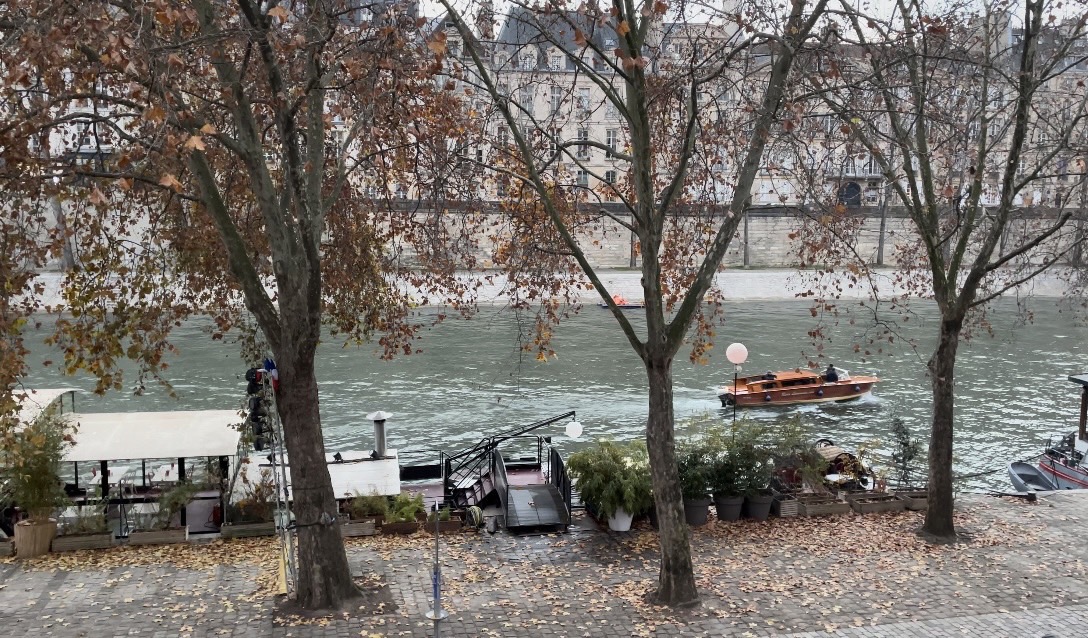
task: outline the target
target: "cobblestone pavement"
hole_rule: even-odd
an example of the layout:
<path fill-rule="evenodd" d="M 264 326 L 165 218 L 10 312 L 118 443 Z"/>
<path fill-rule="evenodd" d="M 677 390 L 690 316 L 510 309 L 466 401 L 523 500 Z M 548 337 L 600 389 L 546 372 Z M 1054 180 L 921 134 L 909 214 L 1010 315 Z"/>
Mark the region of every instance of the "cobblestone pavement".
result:
<path fill-rule="evenodd" d="M 961 496 L 957 525 L 966 540 L 950 546 L 927 545 L 914 534 L 922 518 L 914 513 L 712 524 L 693 531 L 693 555 L 704 604 L 679 613 L 647 604 L 643 596 L 657 580 L 656 535 L 647 526 L 624 535 L 597 531 L 587 519 L 569 533 L 515 538 L 504 534 L 464 534 L 443 538 L 441 556 L 450 618 L 442 623 L 443 636 L 829 636 L 914 638 L 969 635 L 1020 638 L 1083 638 L 1088 632 L 1088 554 L 1083 531 L 1088 518 L 1088 492 L 1066 492 L 1030 504 L 976 495 Z M 278 637 L 431 636 L 434 626 L 423 616 L 430 602 L 433 539 L 420 534 L 409 538 L 373 537 L 349 541 L 349 558 L 381 606 L 342 618 L 306 622 L 278 613 L 269 591 L 274 573 L 274 545 L 270 541 L 220 542 L 177 549 L 118 548 L 107 552 L 69 554 L 24 564 L 0 561 L 0 624 L 6 636 L 273 636 Z"/>

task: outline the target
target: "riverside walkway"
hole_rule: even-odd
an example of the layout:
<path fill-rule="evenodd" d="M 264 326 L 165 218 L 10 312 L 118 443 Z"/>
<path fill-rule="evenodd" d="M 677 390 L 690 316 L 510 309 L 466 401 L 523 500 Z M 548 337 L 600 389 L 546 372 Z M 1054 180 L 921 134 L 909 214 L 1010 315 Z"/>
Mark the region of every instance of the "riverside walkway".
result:
<path fill-rule="evenodd" d="M 957 522 L 964 539 L 949 546 L 928 545 L 913 534 L 922 517 L 911 513 L 712 524 L 692 531 L 693 555 L 704 604 L 679 612 L 649 605 L 642 597 L 653 585 L 657 571 L 656 535 L 647 525 L 622 535 L 600 531 L 586 518 L 571 533 L 517 538 L 503 534 L 465 533 L 442 538 L 442 562 L 450 618 L 442 623 L 442 635 L 463 637 L 670 636 L 832 636 L 910 638 L 965 636 L 1025 638 L 1078 638 L 1088 635 L 1088 552 L 1083 533 L 1088 520 L 1088 491 L 1056 493 L 1033 504 L 979 495 L 959 495 Z M 27 561 L 0 560 L 0 623 L 7 636 L 181 636 L 326 637 L 431 636 L 434 628 L 423 616 L 430 602 L 433 537 L 419 534 L 409 537 L 373 537 L 349 540 L 349 557 L 366 597 L 346 617 L 303 619 L 280 610 L 273 592 L 275 544 L 269 539 L 72 553 Z"/>

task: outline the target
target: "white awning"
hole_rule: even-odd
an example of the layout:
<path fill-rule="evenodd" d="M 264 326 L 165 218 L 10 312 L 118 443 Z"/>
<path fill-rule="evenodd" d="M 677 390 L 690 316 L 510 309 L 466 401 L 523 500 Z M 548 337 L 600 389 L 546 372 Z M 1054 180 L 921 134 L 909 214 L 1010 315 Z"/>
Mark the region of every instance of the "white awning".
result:
<path fill-rule="evenodd" d="M 241 432 L 232 426 L 244 421 L 237 411 L 228 410 L 207 411 L 134 412 L 126 413 L 73 413 L 67 417 L 80 425 L 75 434 L 75 444 L 67 451 L 66 460 L 75 462 L 236 456 Z"/>
<path fill-rule="evenodd" d="M 19 411 L 18 418 L 20 423 L 33 423 L 50 405 L 62 399 L 65 394 L 78 392 L 74 388 L 58 388 L 55 389 L 14 390 L 13 395 L 19 405 Z"/>
<path fill-rule="evenodd" d="M 340 499 L 357 494 L 397 495 L 401 492 L 400 469 L 397 450 L 386 449 L 386 458 L 374 460 L 370 459 L 371 450 L 361 451 L 341 451 L 343 462 L 335 462 L 334 454 L 326 454 L 327 467 L 333 487 L 335 498 Z M 266 458 L 271 455 L 265 452 L 253 452 L 243 465 L 249 480 L 260 480 L 262 471 L 271 471 L 271 466 Z M 245 488 L 239 480 L 235 485 L 234 501 L 245 497 Z M 289 459 L 285 455 L 281 455 L 281 462 L 289 464 Z M 290 489 L 290 471 L 285 475 Z M 295 492 L 289 490 L 292 498 Z"/>

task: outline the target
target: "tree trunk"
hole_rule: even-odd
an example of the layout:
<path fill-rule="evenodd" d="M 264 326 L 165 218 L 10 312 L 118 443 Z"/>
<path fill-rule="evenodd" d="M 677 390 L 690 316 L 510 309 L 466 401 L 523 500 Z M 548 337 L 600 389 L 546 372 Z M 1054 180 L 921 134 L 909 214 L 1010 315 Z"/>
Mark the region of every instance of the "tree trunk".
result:
<path fill-rule="evenodd" d="M 671 374 L 672 356 L 651 353 L 645 360 L 649 389 L 649 413 L 646 433 L 660 542 L 661 558 L 657 598 L 660 603 L 672 606 L 691 606 L 699 602 L 694 576 L 687 525 L 685 521 L 675 448 L 673 394 L 673 382 Z"/>
<path fill-rule="evenodd" d="M 342 539 L 338 525 L 322 523 L 322 515 L 335 516 L 337 509 L 331 481 L 327 468 L 319 410 L 318 388 L 314 371 L 314 346 L 301 346 L 285 342 L 276 359 L 280 377 L 277 406 L 283 426 L 290 463 L 292 508 L 298 528 L 298 565 L 297 604 L 306 610 L 339 609 L 346 600 L 360 595 L 353 582 Z"/>
<path fill-rule="evenodd" d="M 924 531 L 936 537 L 954 538 L 952 464 L 954 429 L 954 370 L 963 317 L 942 320 L 938 345 L 928 364 L 932 384 L 933 410 L 929 460 L 928 508 L 924 524 Z"/>

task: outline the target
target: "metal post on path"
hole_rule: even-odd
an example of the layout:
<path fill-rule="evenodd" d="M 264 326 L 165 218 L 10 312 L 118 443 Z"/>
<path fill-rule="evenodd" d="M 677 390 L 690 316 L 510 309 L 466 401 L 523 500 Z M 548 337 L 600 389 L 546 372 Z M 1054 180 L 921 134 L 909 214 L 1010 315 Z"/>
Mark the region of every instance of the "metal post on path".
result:
<path fill-rule="evenodd" d="M 440 523 L 439 510 L 439 502 L 436 497 L 434 509 L 435 529 L 435 545 L 434 560 L 432 572 L 433 608 L 427 611 L 425 616 L 433 621 L 434 625 L 434 638 L 440 637 L 440 622 L 449 616 L 448 612 L 442 609 L 441 604 L 441 570 L 439 558 L 439 527 Z"/>

